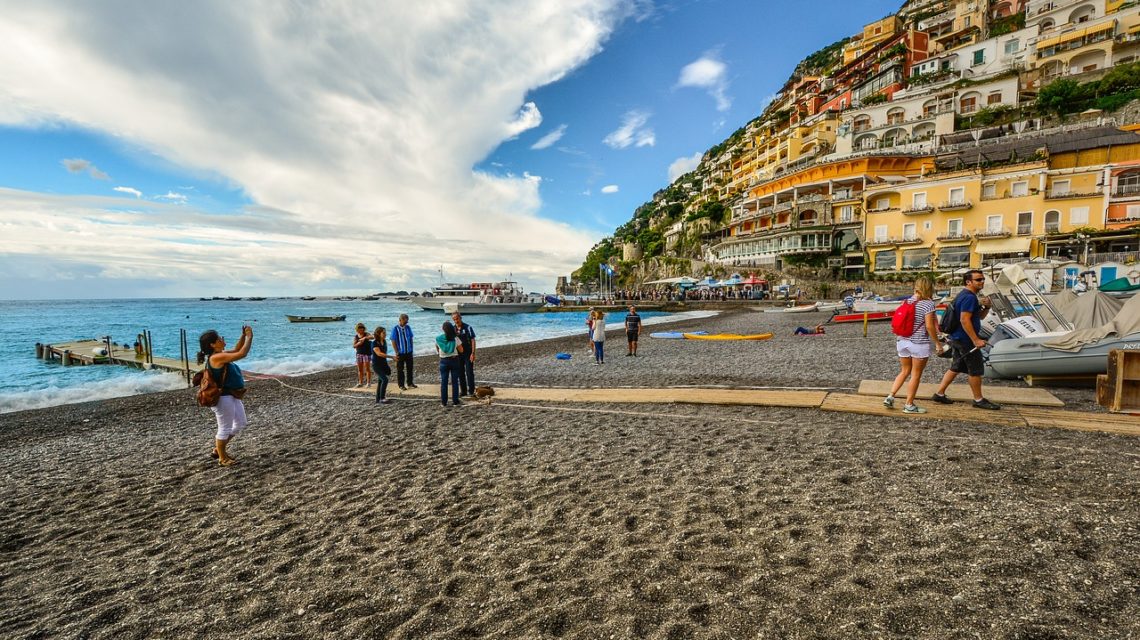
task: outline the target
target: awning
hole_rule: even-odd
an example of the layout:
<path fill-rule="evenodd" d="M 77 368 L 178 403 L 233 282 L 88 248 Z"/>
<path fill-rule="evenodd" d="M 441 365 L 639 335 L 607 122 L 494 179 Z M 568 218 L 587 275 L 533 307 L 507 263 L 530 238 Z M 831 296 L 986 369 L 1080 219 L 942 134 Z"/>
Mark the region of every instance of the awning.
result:
<path fill-rule="evenodd" d="M 979 239 L 977 245 L 976 251 L 981 254 L 1029 253 L 1032 237 L 1011 237 L 1009 238 Z"/>

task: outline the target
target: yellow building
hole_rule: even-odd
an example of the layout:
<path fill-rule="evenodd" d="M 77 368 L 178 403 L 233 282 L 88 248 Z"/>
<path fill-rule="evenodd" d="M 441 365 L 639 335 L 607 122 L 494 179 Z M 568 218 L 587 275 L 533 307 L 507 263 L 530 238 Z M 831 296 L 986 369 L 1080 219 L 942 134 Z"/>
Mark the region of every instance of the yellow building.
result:
<path fill-rule="evenodd" d="M 868 183 L 889 178 L 899 179 L 929 171 L 932 166 L 930 158 L 899 156 L 865 156 L 825 163 L 810 164 L 805 168 L 763 182 L 748 190 L 741 201 L 733 206 L 731 220 L 722 239 L 710 248 L 710 261 L 729 264 L 780 267 L 794 256 L 833 256 L 837 262 L 834 266 L 848 270 L 863 270 L 864 256 L 860 235 L 863 227 L 862 195 Z"/>
<path fill-rule="evenodd" d="M 1035 161 L 992 167 L 939 172 L 916 179 L 868 186 L 864 193 L 866 249 L 869 257 L 868 270 L 877 273 L 916 270 L 948 271 L 963 267 L 977 268 L 1003 261 L 1008 262 L 1047 255 L 1049 245 L 1068 241 L 1079 228 L 1106 229 L 1108 170 L 1112 163 L 1122 163 L 1140 159 L 1140 143 L 1118 135 L 1127 144 L 1081 149 L 1079 141 L 1068 145 L 1077 149 Z"/>
<path fill-rule="evenodd" d="M 848 64 L 858 58 L 864 53 L 898 33 L 903 26 L 900 20 L 895 14 L 865 25 L 861 34 L 854 37 L 843 49 L 843 64 Z"/>

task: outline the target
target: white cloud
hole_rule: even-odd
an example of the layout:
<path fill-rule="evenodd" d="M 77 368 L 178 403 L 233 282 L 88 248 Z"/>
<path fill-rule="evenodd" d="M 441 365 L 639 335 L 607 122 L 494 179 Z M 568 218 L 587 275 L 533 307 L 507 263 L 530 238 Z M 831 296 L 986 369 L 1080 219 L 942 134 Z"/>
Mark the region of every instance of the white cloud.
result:
<path fill-rule="evenodd" d="M 602 187 L 600 191 L 604 194 L 610 194 L 619 192 L 619 185 L 607 185 Z"/>
<path fill-rule="evenodd" d="M 554 144 L 562 138 L 566 130 L 568 125 L 563 124 L 552 131 L 543 136 L 530 147 L 533 150 L 539 150 L 548 148 Z"/>
<path fill-rule="evenodd" d="M 731 106 L 731 101 L 727 95 L 727 66 L 717 58 L 716 53 L 710 52 L 693 62 L 683 67 L 676 85 L 678 87 L 692 87 L 705 89 L 716 102 L 717 111 L 727 111 Z"/>
<path fill-rule="evenodd" d="M 79 3 L 63 6 L 28 0 L 12 0 L 0 17 L 0 126 L 28 127 L 78 125 L 151 152 L 193 174 L 206 173 L 232 181 L 257 206 L 225 215 L 199 217 L 197 226 L 154 231 L 146 214 L 123 219 L 132 233 L 153 243 L 135 265 L 123 266 L 113 257 L 121 235 L 90 232 L 118 222 L 99 206 L 71 203 L 70 213 L 48 217 L 59 229 L 51 234 L 61 245 L 83 237 L 89 248 L 71 260 L 90 262 L 105 275 L 139 270 L 177 282 L 200 271 L 213 252 L 179 250 L 186 237 L 226 238 L 228 253 L 251 256 L 234 269 L 250 282 L 284 283 L 309 278 L 316 265 L 333 265 L 367 283 L 424 275 L 425 284 L 440 262 L 458 279 L 477 279 L 510 271 L 533 288 L 551 289 L 555 278 L 575 268 L 596 239 L 595 234 L 540 217 L 538 177 L 492 177 L 471 169 L 504 140 L 540 125 L 542 115 L 525 97 L 536 88 L 558 80 L 597 53 L 618 23 L 644 4 L 621 0 L 575 0 L 537 5 L 527 0 L 452 0 L 429 3 L 343 2 L 316 7 L 260 0 L 238 3 L 210 0 L 180 5 L 176 11 L 157 5 L 146 9 L 147 30 L 136 29 L 134 10 L 127 5 Z M 0 262 L 19 272 L 31 272 L 34 257 L 9 238 L 26 238 L 42 221 L 14 218 L 5 210 L 0 238 Z M 289 247 L 290 260 L 259 260 L 261 235 L 239 233 L 253 223 L 275 225 L 274 241 Z M 331 242 L 315 230 L 339 230 L 352 229 L 353 242 Z M 39 212 L 52 196 L 19 195 L 26 208 Z M 393 228 L 405 234 L 400 242 L 387 242 Z M 443 238 L 463 238 L 451 251 Z M 643 131 L 634 144 L 653 144 Z"/>
<path fill-rule="evenodd" d="M 648 112 L 637 110 L 628 111 L 623 117 L 621 126 L 606 136 L 602 142 L 614 149 L 625 149 L 632 145 L 638 147 L 655 145 L 655 132 L 646 126 L 650 116 Z"/>
<path fill-rule="evenodd" d="M 114 191 L 128 194 L 132 195 L 136 198 L 142 198 L 142 192 L 136 189 L 130 187 L 124 186 L 117 186 L 113 188 Z"/>
<path fill-rule="evenodd" d="M 671 163 L 668 168 L 668 179 L 670 184 L 674 182 L 679 177 L 697 168 L 703 155 L 701 152 L 696 152 L 691 156 L 678 158 Z"/>
<path fill-rule="evenodd" d="M 92 178 L 100 180 L 109 180 L 110 178 L 107 174 L 97 168 L 94 164 L 87 160 L 79 158 L 62 159 L 61 163 L 68 171 L 75 174 L 86 173 Z"/>
<path fill-rule="evenodd" d="M 183 194 L 171 191 L 168 191 L 166 194 L 162 195 L 155 196 L 156 199 L 160 199 L 172 201 L 185 203 L 187 199 L 187 196 Z"/>

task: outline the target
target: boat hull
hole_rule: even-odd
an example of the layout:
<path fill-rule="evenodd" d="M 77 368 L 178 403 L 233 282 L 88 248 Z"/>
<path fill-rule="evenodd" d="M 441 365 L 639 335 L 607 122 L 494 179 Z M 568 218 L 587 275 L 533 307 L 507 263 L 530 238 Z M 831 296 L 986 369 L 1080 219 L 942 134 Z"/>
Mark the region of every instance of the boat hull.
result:
<path fill-rule="evenodd" d="M 1056 338 L 1056 334 L 1003 340 L 994 344 L 990 350 L 986 364 L 986 376 L 992 378 L 1017 378 L 1029 375 L 1048 376 L 1073 376 L 1101 374 L 1107 372 L 1108 352 L 1114 349 L 1140 351 L 1140 334 L 1132 334 L 1122 337 L 1105 339 L 1096 344 L 1089 345 L 1076 352 L 1066 352 L 1047 348 L 1042 344 Z"/>
<path fill-rule="evenodd" d="M 346 315 L 332 316 L 300 316 L 286 315 L 287 320 L 292 323 L 307 323 L 330 322 L 337 322 L 346 320 Z"/>
<path fill-rule="evenodd" d="M 868 321 L 883 321 L 892 320 L 893 312 L 880 311 L 880 312 L 837 314 L 829 320 L 833 323 L 850 323 Z"/>
<path fill-rule="evenodd" d="M 711 334 L 683 333 L 684 339 L 689 340 L 724 341 L 753 341 L 766 340 L 773 337 L 772 333 L 744 335 L 738 334 Z"/>
<path fill-rule="evenodd" d="M 413 298 L 414 304 L 425 310 L 451 313 L 458 311 L 462 314 L 501 314 L 530 313 L 536 311 L 544 306 L 544 302 L 515 302 L 493 303 L 467 302 L 452 300 L 444 300 L 428 297 Z"/>

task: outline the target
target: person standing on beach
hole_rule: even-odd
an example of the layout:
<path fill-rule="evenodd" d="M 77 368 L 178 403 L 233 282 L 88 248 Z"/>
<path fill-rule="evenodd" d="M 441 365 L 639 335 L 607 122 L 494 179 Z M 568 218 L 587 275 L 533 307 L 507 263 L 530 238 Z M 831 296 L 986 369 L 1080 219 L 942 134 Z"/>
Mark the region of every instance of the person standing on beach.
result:
<path fill-rule="evenodd" d="M 200 350 L 197 355 L 197 361 L 199 365 L 205 364 L 207 372 L 222 391 L 216 406 L 211 408 L 215 415 L 217 424 L 214 449 L 210 455 L 217 458 L 222 466 L 229 466 L 237 461 L 228 455 L 227 448 L 229 441 L 246 427 L 247 421 L 243 403 L 241 399 L 245 393 L 244 379 L 240 369 L 234 362 L 245 357 L 249 352 L 252 344 L 253 329 L 247 325 L 242 327 L 242 335 L 234 349 L 227 351 L 224 338 L 215 330 L 208 330 L 199 336 Z"/>
<path fill-rule="evenodd" d="M 979 298 L 978 294 L 984 286 L 986 276 L 979 270 L 969 270 L 963 277 L 965 287 L 952 302 L 953 312 L 957 315 L 956 328 L 949 336 L 953 359 L 949 371 L 944 375 L 938 390 L 932 397 L 933 401 L 942 404 L 950 404 L 954 403 L 944 393 L 959 373 L 966 373 L 973 398 L 973 406 L 980 409 L 999 410 L 1001 406 L 986 399 L 982 392 L 982 377 L 984 373 L 984 361 L 981 349 L 986 343 L 978 334 L 980 330 L 981 322 L 990 310 L 990 302 L 988 296 Z"/>
<path fill-rule="evenodd" d="M 592 312 L 593 317 L 592 332 L 592 342 L 595 359 L 594 365 L 599 365 L 604 364 L 604 347 L 606 324 L 604 314 L 601 310 Z"/>
<path fill-rule="evenodd" d="M 462 352 L 462 345 L 458 342 L 455 328 L 451 322 L 445 321 L 442 326 L 442 333 L 436 337 L 436 350 L 440 360 L 441 402 L 444 407 L 448 406 L 448 396 L 447 389 L 450 378 L 452 405 L 457 406 L 461 404 L 458 396 L 459 390 L 459 379 L 461 368 L 460 359 Z"/>
<path fill-rule="evenodd" d="M 595 307 L 589 307 L 585 323 L 587 327 L 588 341 L 589 339 L 588 353 L 593 354 L 595 350 L 593 339 L 593 327 L 595 311 Z"/>
<path fill-rule="evenodd" d="M 397 367 L 397 378 L 399 389 L 404 390 L 411 388 L 417 388 L 413 381 L 414 362 L 413 358 L 414 344 L 414 333 L 408 323 L 408 314 L 400 314 L 398 324 L 391 330 L 391 342 L 396 353 Z"/>
<path fill-rule="evenodd" d="M 391 400 L 386 397 L 386 393 L 391 374 L 391 369 L 388 360 L 396 357 L 387 353 L 387 347 L 386 330 L 381 326 L 377 326 L 373 334 L 374 339 L 372 343 L 372 366 L 377 378 L 376 403 L 385 404 L 390 404 Z"/>
<path fill-rule="evenodd" d="M 475 360 L 476 336 L 474 328 L 463 321 L 460 312 L 456 311 L 451 315 L 462 350 L 459 363 L 460 369 L 459 381 L 461 398 L 475 394 L 474 364 Z"/>
<path fill-rule="evenodd" d="M 356 365 L 358 376 L 357 388 L 371 385 L 372 336 L 367 333 L 364 323 L 358 323 L 355 328 L 356 332 L 354 336 L 353 345 L 356 355 Z"/>
<path fill-rule="evenodd" d="M 624 323 L 627 336 L 628 348 L 627 357 L 632 356 L 637 357 L 638 341 L 642 326 L 641 319 L 636 310 L 636 306 L 631 305 L 629 308 L 629 313 L 626 317 Z"/>
<path fill-rule="evenodd" d="M 937 336 L 938 332 L 933 294 L 933 284 L 927 276 L 920 276 L 915 281 L 914 294 L 902 304 L 913 304 L 915 308 L 914 321 L 911 335 L 907 337 L 896 336 L 896 349 L 900 364 L 900 373 L 896 376 L 891 391 L 884 400 L 883 405 L 893 409 L 895 397 L 909 376 L 910 380 L 903 412 L 917 414 L 926 413 L 926 409 L 916 406 L 915 400 L 923 371 L 931 354 L 931 336 Z M 938 354 L 942 352 L 942 344 L 935 339 Z"/>

